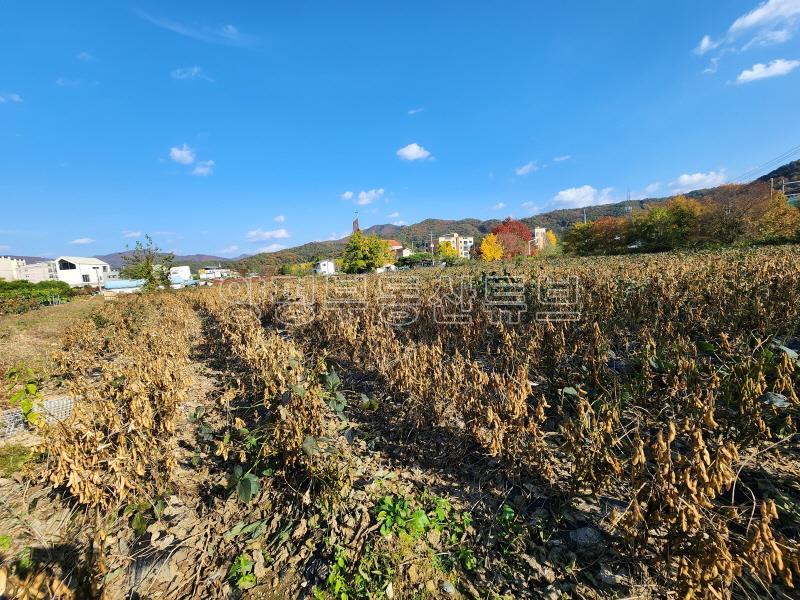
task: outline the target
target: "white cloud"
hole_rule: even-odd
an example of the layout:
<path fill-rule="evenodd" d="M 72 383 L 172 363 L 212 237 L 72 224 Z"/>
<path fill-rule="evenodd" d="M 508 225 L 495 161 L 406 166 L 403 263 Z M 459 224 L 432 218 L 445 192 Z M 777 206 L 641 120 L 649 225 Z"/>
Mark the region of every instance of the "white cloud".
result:
<path fill-rule="evenodd" d="M 609 187 L 598 190 L 590 185 L 583 185 L 585 186 L 569 188 L 558 192 L 554 198 L 554 202 L 560 206 L 576 208 L 581 207 L 602 204 L 611 202 L 610 195 L 614 188 Z"/>
<path fill-rule="evenodd" d="M 425 110 L 423 109 L 425 108 L 417 108 L 413 109 L 409 109 L 407 112 L 408 115 L 415 115 Z"/>
<path fill-rule="evenodd" d="M 187 37 L 210 43 L 216 43 L 237 46 L 254 46 L 260 41 L 258 37 L 240 32 L 234 25 L 226 24 L 212 27 L 208 26 L 195 27 L 166 19 L 152 16 L 144 11 L 136 11 L 139 17 L 162 29 Z"/>
<path fill-rule="evenodd" d="M 86 51 L 82 51 L 76 55 L 76 59 L 84 62 L 88 62 L 94 60 L 94 58 L 90 53 Z"/>
<path fill-rule="evenodd" d="M 759 5 L 757 8 L 738 18 L 730 27 L 730 32 L 734 33 L 749 29 L 756 27 L 762 27 L 782 21 L 786 20 L 790 20 L 800 15 L 800 0 L 769 0 Z"/>
<path fill-rule="evenodd" d="M 643 191 L 644 194 L 653 194 L 657 192 L 660 188 L 662 183 L 658 182 L 653 182 L 645 187 Z"/>
<path fill-rule="evenodd" d="M 384 194 L 385 190 L 382 188 L 375 188 L 368 190 L 364 191 L 360 191 L 357 197 L 356 201 L 358 205 L 367 205 L 381 198 Z"/>
<path fill-rule="evenodd" d="M 568 160 L 571 158 L 571 155 L 560 155 L 562 156 L 557 156 L 553 158 L 554 163 L 555 162 L 560 162 Z"/>
<path fill-rule="evenodd" d="M 122 233 L 123 237 L 131 239 L 132 238 L 137 238 L 142 236 L 142 231 L 124 230 Z"/>
<path fill-rule="evenodd" d="M 236 245 L 230 245 L 219 251 L 219 254 L 225 255 L 226 254 L 232 254 L 238 251 L 239 247 Z"/>
<path fill-rule="evenodd" d="M 792 36 L 792 31 L 789 29 L 778 29 L 776 30 L 766 30 L 759 33 L 746 44 L 742 47 L 742 51 L 746 51 L 754 47 L 764 47 L 787 42 Z"/>
<path fill-rule="evenodd" d="M 211 82 L 215 81 L 211 77 L 204 73 L 201 67 L 195 65 L 191 67 L 179 68 L 171 71 L 170 75 L 173 79 L 180 80 L 184 80 L 199 79 Z"/>
<path fill-rule="evenodd" d="M 423 147 L 414 142 L 396 151 L 397 156 L 404 160 L 410 161 L 421 160 L 432 158 L 431 153 Z"/>
<path fill-rule="evenodd" d="M 705 35 L 702 39 L 698 45 L 694 50 L 695 53 L 699 55 L 703 55 L 709 51 L 719 47 L 720 42 L 714 42 L 709 35 Z"/>
<path fill-rule="evenodd" d="M 539 206 L 535 203 L 532 201 L 527 201 L 522 203 L 522 207 L 526 209 L 528 213 L 533 214 L 537 211 L 539 210 Z"/>
<path fill-rule="evenodd" d="M 276 215 L 273 220 L 278 223 L 282 223 L 285 222 L 286 218 L 284 215 Z"/>
<path fill-rule="evenodd" d="M 492 206 L 492 209 L 497 210 L 499 210 L 505 208 L 506 204 L 502 202 L 498 202 Z"/>
<path fill-rule="evenodd" d="M 68 243 L 72 245 L 85 245 L 93 243 L 95 240 L 91 238 L 86 237 L 84 238 L 78 238 L 69 242 Z"/>
<path fill-rule="evenodd" d="M 742 71 L 736 80 L 737 85 L 762 79 L 786 75 L 790 73 L 800 65 L 800 61 L 794 60 L 777 59 L 771 61 L 769 64 L 757 63 L 750 69 Z"/>
<path fill-rule="evenodd" d="M 15 93 L 4 93 L 0 92 L 0 104 L 8 102 L 20 103 L 22 102 L 22 98 L 19 94 Z"/>
<path fill-rule="evenodd" d="M 700 172 L 691 174 L 682 174 L 676 180 L 668 183 L 673 192 L 677 193 L 719 186 L 725 182 L 727 176 L 724 168 L 717 171 L 710 171 L 707 173 Z"/>
<path fill-rule="evenodd" d="M 402 220 L 396 220 L 398 221 L 394 221 L 392 224 L 396 226 L 404 226 L 408 223 Z"/>
<path fill-rule="evenodd" d="M 214 169 L 215 165 L 215 161 L 211 160 L 206 160 L 204 161 L 199 161 L 193 170 L 191 174 L 198 176 L 208 176 L 213 174 Z"/>
<path fill-rule="evenodd" d="M 515 169 L 515 173 L 519 176 L 525 176 L 532 172 L 535 172 L 539 170 L 539 168 L 535 161 L 529 161 L 529 162 Z"/>
<path fill-rule="evenodd" d="M 257 252 L 262 253 L 269 253 L 278 251 L 285 248 L 285 246 L 277 243 L 274 243 L 267 246 L 261 247 L 257 249 Z"/>
<path fill-rule="evenodd" d="M 64 87 L 71 87 L 75 88 L 80 87 L 92 87 L 98 85 L 98 81 L 92 80 L 86 80 L 78 78 L 59 77 L 55 82 L 57 86 Z"/>
<path fill-rule="evenodd" d="M 345 192 L 341 194 L 340 198 L 343 200 L 347 200 L 348 201 L 352 199 L 354 195 L 355 194 L 351 191 L 345 191 Z"/>
<path fill-rule="evenodd" d="M 399 218 L 400 216 L 400 212 L 399 214 L 398 210 L 387 215 L 388 218 Z"/>
<path fill-rule="evenodd" d="M 195 152 L 185 143 L 180 147 L 171 147 L 170 150 L 169 155 L 172 160 L 181 164 L 188 165 L 193 163 L 196 157 Z"/>
<path fill-rule="evenodd" d="M 246 237 L 247 241 L 262 241 L 274 239 L 282 239 L 289 238 L 290 236 L 289 232 L 283 228 L 273 230 L 268 230 L 256 229 L 247 232 Z"/>

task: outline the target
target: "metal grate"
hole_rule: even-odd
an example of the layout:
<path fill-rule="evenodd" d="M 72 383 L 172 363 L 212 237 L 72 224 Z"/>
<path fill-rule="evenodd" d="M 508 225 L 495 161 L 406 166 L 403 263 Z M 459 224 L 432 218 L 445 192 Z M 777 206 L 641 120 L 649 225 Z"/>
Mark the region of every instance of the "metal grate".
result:
<path fill-rule="evenodd" d="M 46 400 L 35 409 L 45 418 L 46 422 L 51 423 L 65 419 L 71 414 L 74 403 L 73 399 L 66 397 Z M 0 413 L 0 438 L 8 437 L 20 431 L 28 429 L 28 425 L 24 416 L 20 409 L 12 409 Z"/>

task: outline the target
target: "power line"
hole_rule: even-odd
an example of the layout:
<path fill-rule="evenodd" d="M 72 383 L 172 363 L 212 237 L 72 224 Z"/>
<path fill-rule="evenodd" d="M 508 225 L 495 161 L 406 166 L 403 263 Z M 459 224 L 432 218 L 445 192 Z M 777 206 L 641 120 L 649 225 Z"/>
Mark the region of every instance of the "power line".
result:
<path fill-rule="evenodd" d="M 793 155 L 800 154 L 800 145 L 798 145 L 761 164 L 748 170 L 730 181 L 733 183 L 741 183 L 746 181 L 765 170 L 767 170 L 780 165 L 789 160 Z"/>

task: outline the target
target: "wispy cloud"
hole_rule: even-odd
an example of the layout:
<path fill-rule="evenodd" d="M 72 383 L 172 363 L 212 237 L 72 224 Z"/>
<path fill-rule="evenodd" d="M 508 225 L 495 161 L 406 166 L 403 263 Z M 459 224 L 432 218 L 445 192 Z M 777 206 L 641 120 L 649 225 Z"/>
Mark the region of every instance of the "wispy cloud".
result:
<path fill-rule="evenodd" d="M 754 48 L 784 43 L 791 39 L 800 22 L 800 0 L 766 0 L 750 11 L 737 18 L 726 31 L 715 40 L 708 34 L 704 35 L 693 51 L 700 56 L 716 50 L 717 51 L 705 73 L 716 73 L 721 56 L 733 52 L 743 52 Z M 742 43 L 742 38 L 748 38 L 748 42 Z"/>
<path fill-rule="evenodd" d="M 393 221 L 392 224 L 399 227 L 400 226 L 404 226 L 408 223 L 402 220 L 396 220 L 398 221 Z"/>
<path fill-rule="evenodd" d="M 388 218 L 398 218 L 400 217 L 400 213 L 397 211 L 395 211 L 387 215 Z"/>
<path fill-rule="evenodd" d="M 557 193 L 553 200 L 555 204 L 564 207 L 576 208 L 607 203 L 611 202 L 611 193 L 614 189 L 609 187 L 599 190 L 590 185 L 584 185 L 584 186 L 565 189 Z"/>
<path fill-rule="evenodd" d="M 138 238 L 142 236 L 142 232 L 140 231 L 128 230 L 123 230 L 122 233 L 123 237 L 126 238 L 132 239 L 133 238 Z"/>
<path fill-rule="evenodd" d="M 412 116 L 422 112 L 426 109 L 421 107 L 419 108 L 409 109 L 407 112 L 408 115 L 412 115 Z"/>
<path fill-rule="evenodd" d="M 539 210 L 539 207 L 535 202 L 531 201 L 527 201 L 522 203 L 522 207 L 526 209 L 527 210 L 529 214 L 533 214 Z"/>
<path fill-rule="evenodd" d="M 238 245 L 230 245 L 218 251 L 219 254 L 224 255 L 232 254 L 236 253 L 239 249 Z"/>
<path fill-rule="evenodd" d="M 205 73 L 201 67 L 195 65 L 191 67 L 179 68 L 171 71 L 170 76 L 176 80 L 187 80 L 198 79 L 210 82 L 215 82 L 212 78 Z"/>
<path fill-rule="evenodd" d="M 278 223 L 282 223 L 285 222 L 286 218 L 284 215 L 276 215 L 273 220 Z"/>
<path fill-rule="evenodd" d="M 85 245 L 93 243 L 95 240 L 91 238 L 85 237 L 83 238 L 78 238 L 73 240 L 69 242 L 68 243 L 72 245 Z"/>
<path fill-rule="evenodd" d="M 720 169 L 719 171 L 699 172 L 691 174 L 682 174 L 675 180 L 669 183 L 669 186 L 674 193 L 678 193 L 719 186 L 725 182 L 727 177 L 725 169 Z"/>
<path fill-rule="evenodd" d="M 208 176 L 214 173 L 215 161 L 213 160 L 205 160 L 203 161 L 199 161 L 192 171 L 192 174 L 196 176 Z"/>
<path fill-rule="evenodd" d="M 571 155 L 560 155 L 562 156 L 557 156 L 553 158 L 553 162 L 562 162 L 571 159 Z"/>
<path fill-rule="evenodd" d="M 516 175 L 521 176 L 525 176 L 531 173 L 539 170 L 538 164 L 534 161 L 530 161 L 525 164 L 515 169 Z"/>
<path fill-rule="evenodd" d="M 213 27 L 204 25 L 197 26 L 189 25 L 168 19 L 151 15 L 143 11 L 137 11 L 138 16 L 159 28 L 190 38 L 204 42 L 237 46 L 256 46 L 260 41 L 258 36 L 242 33 L 236 26 L 229 24 L 225 24 Z"/>
<path fill-rule="evenodd" d="M 55 80 L 56 85 L 60 87 L 80 88 L 81 87 L 92 87 L 96 86 L 100 83 L 95 80 L 87 80 L 79 78 L 60 77 Z"/>
<path fill-rule="evenodd" d="M 720 44 L 720 42 L 714 42 L 709 35 L 705 35 L 701 40 L 697 47 L 694 50 L 695 53 L 701 56 L 713 49 L 717 48 Z"/>
<path fill-rule="evenodd" d="M 351 191 L 345 191 L 340 195 L 340 199 L 348 201 L 352 199 L 354 197 L 354 193 Z"/>
<path fill-rule="evenodd" d="M 743 84 L 763 79 L 787 75 L 800 66 L 800 61 L 794 60 L 777 59 L 771 61 L 769 64 L 757 63 L 752 68 L 742 71 L 736 80 L 736 84 Z"/>
<path fill-rule="evenodd" d="M 262 241 L 276 239 L 285 239 L 290 237 L 289 232 L 284 228 L 273 230 L 268 230 L 256 229 L 248 231 L 245 238 L 249 241 Z"/>
<path fill-rule="evenodd" d="M 86 51 L 81 51 L 76 55 L 76 59 L 83 62 L 89 62 L 93 60 L 94 60 L 94 56 L 88 52 Z"/>
<path fill-rule="evenodd" d="M 396 152 L 397 156 L 403 160 L 410 161 L 424 160 L 433 158 L 431 154 L 428 150 L 416 143 L 412 143 L 401 148 Z"/>
<path fill-rule="evenodd" d="M 495 203 L 492 207 L 493 210 L 499 210 L 505 208 L 505 203 L 501 202 Z"/>
<path fill-rule="evenodd" d="M 12 93 L 0 92 L 0 104 L 8 102 L 19 103 L 23 101 L 21 96 L 16 93 Z"/>

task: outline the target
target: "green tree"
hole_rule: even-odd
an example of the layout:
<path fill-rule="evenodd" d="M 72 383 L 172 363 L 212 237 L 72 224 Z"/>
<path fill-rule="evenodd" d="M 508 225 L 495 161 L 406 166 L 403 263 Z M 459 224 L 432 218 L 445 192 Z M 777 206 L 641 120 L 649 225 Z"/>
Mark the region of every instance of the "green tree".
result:
<path fill-rule="evenodd" d="M 170 283 L 169 274 L 174 262 L 174 254 L 162 252 L 149 235 L 145 235 L 145 242 L 137 240 L 133 249 L 126 252 L 123 257 L 124 265 L 120 273 L 122 277 L 133 279 L 143 279 L 145 283 L 143 288 L 148 291 L 156 290 L 159 286 L 169 287 Z"/>
<path fill-rule="evenodd" d="M 387 241 L 381 239 L 374 235 L 366 236 L 361 231 L 357 231 L 350 238 L 343 252 L 341 259 L 341 270 L 346 273 L 365 273 L 394 262 L 394 257 Z"/>

